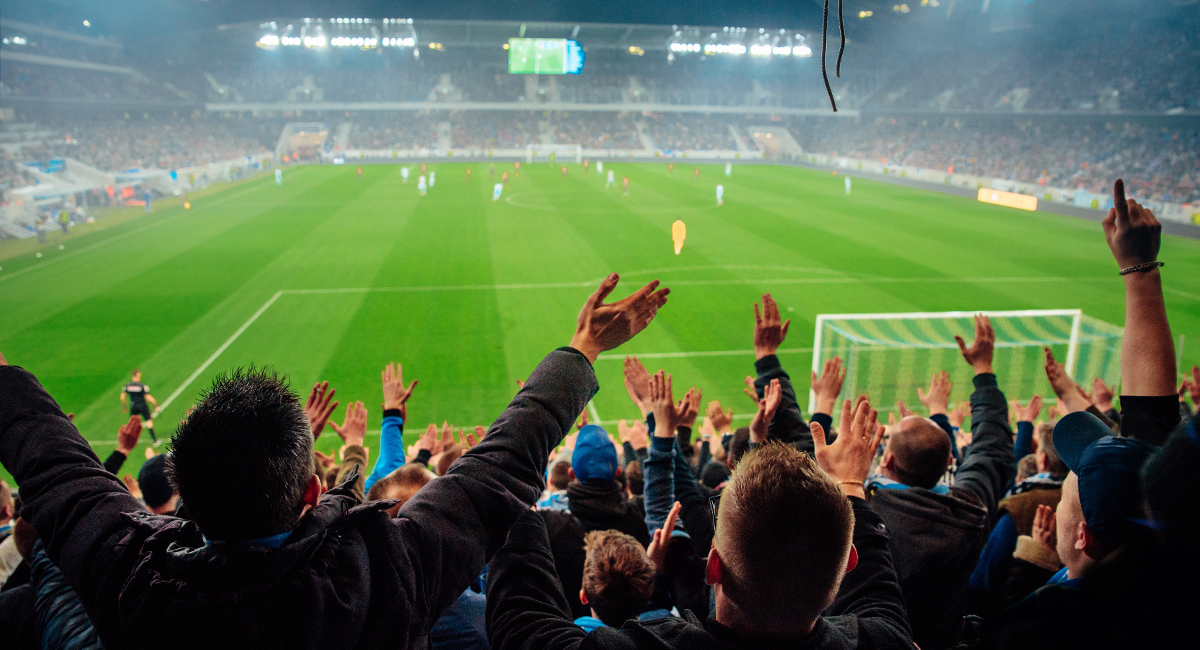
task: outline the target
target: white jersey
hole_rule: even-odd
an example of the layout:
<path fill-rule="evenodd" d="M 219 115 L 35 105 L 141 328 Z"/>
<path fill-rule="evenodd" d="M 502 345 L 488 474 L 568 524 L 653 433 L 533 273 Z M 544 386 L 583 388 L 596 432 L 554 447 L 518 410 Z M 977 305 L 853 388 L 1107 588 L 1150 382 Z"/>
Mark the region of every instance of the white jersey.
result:
<path fill-rule="evenodd" d="M 282 169 L 275 169 L 275 180 L 278 186 L 282 184 Z"/>
<path fill-rule="evenodd" d="M 435 182 L 435 172 L 431 171 L 429 174 L 429 180 L 428 184 L 431 188 L 434 186 Z"/>
<path fill-rule="evenodd" d="M 848 196 L 851 192 L 851 178 L 847 176 L 844 179 L 845 192 Z"/>
<path fill-rule="evenodd" d="M 611 184 L 615 183 L 614 175 L 614 171 L 610 170 L 607 175 L 607 179 L 606 183 Z"/>
<path fill-rule="evenodd" d="M 404 182 L 407 182 L 409 175 L 409 169 L 406 167 L 401 167 L 400 173 Z"/>
<path fill-rule="evenodd" d="M 503 185 L 502 183 L 495 183 L 493 190 L 493 201 L 499 200 L 501 196 Z"/>
<path fill-rule="evenodd" d="M 724 190 L 723 185 L 718 184 L 716 187 L 716 196 L 719 201 L 723 198 Z"/>
<path fill-rule="evenodd" d="M 596 167 L 598 175 L 603 173 L 603 163 L 602 161 L 598 161 L 596 165 Z"/>
<path fill-rule="evenodd" d="M 732 163 L 727 163 L 725 169 L 725 174 L 727 177 L 732 175 Z"/>
<path fill-rule="evenodd" d="M 417 186 L 419 193 L 424 194 L 426 191 L 427 186 L 426 183 L 426 177 L 422 174 L 418 179 Z"/>

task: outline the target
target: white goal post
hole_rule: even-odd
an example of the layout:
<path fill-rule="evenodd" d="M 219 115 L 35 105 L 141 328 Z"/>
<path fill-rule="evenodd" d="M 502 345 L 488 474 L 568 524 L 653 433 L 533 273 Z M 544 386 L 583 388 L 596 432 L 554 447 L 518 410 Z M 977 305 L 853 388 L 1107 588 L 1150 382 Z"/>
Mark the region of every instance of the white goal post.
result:
<path fill-rule="evenodd" d="M 578 144 L 526 144 L 526 163 L 550 161 L 552 156 L 554 161 L 572 161 L 576 163 L 582 163 L 583 157 L 583 146 Z"/>
<path fill-rule="evenodd" d="M 975 313 L 989 316 L 996 334 L 994 366 L 1000 386 L 1009 399 L 1027 400 L 1035 393 L 1054 399 L 1044 373 L 1043 347 L 1050 347 L 1069 374 L 1083 385 L 1098 376 L 1111 384 L 1119 380 L 1119 357 L 1122 328 L 1085 315 L 1078 309 L 966 312 L 925 312 L 846 314 L 821 314 L 816 317 L 812 369 L 819 375 L 826 360 L 838 355 L 847 369 L 841 399 L 867 393 L 880 412 L 895 410 L 898 399 L 917 406 L 917 386 L 928 387 L 933 372 L 948 370 L 954 385 L 951 401 L 966 400 L 972 390 L 972 373 L 961 357 L 954 335 L 959 335 L 969 344 L 973 338 Z M 815 411 L 815 394 L 810 390 L 809 413 Z"/>

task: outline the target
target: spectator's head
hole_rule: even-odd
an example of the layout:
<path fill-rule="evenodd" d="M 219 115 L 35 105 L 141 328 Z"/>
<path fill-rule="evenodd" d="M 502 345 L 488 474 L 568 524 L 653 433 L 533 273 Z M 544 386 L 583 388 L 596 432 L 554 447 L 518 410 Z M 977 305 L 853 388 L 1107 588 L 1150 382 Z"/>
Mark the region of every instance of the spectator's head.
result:
<path fill-rule="evenodd" d="M 16 516 L 14 500 L 10 489 L 6 481 L 0 480 L 0 526 L 9 525 L 14 517 Z"/>
<path fill-rule="evenodd" d="M 586 555 L 583 572 L 580 600 L 591 608 L 594 617 L 611 627 L 620 627 L 624 621 L 636 618 L 644 610 L 653 590 L 654 582 L 654 570 L 642 545 L 632 536 L 614 530 L 590 531 L 585 538 Z"/>
<path fill-rule="evenodd" d="M 1056 510 L 1057 551 L 1071 578 L 1077 578 L 1115 549 L 1132 540 L 1144 530 L 1137 520 L 1143 519 L 1143 498 L 1139 473 L 1142 466 L 1155 450 L 1151 445 L 1134 439 L 1116 437 L 1100 419 L 1085 411 L 1067 414 L 1055 425 L 1053 435 L 1055 448 L 1070 471 L 1063 484 L 1062 497 Z"/>
<path fill-rule="evenodd" d="M 701 483 L 710 489 L 714 490 L 721 484 L 728 480 L 730 474 L 730 470 L 725 464 L 715 461 L 709 461 L 701 471 Z"/>
<path fill-rule="evenodd" d="M 137 479 L 138 487 L 142 491 L 144 503 L 153 514 L 169 514 L 175 511 L 178 499 L 178 494 L 167 475 L 167 469 L 169 454 L 160 454 L 146 461 L 139 472 Z"/>
<path fill-rule="evenodd" d="M 1036 474 L 1038 466 L 1038 459 L 1036 454 L 1028 454 L 1019 460 L 1017 464 L 1017 469 L 1015 482 L 1019 483 Z"/>
<path fill-rule="evenodd" d="M 582 482 L 610 482 L 615 480 L 620 470 L 615 446 L 605 430 L 598 425 L 589 424 L 580 429 L 577 436 L 571 460 L 570 476 Z"/>
<path fill-rule="evenodd" d="M 628 492 L 631 497 L 642 497 L 644 489 L 643 475 L 641 463 L 637 460 L 633 460 L 627 464 L 624 472 L 626 479 Z"/>
<path fill-rule="evenodd" d="M 1200 418 L 1195 417 L 1180 425 L 1155 456 L 1146 463 L 1141 471 L 1147 511 L 1151 518 L 1163 525 L 1168 551 L 1183 556 L 1195 557 L 1192 546 L 1200 534 L 1200 502 L 1191 491 L 1180 486 L 1196 485 L 1200 479 Z"/>
<path fill-rule="evenodd" d="M 140 381 L 142 375 L 139 369 L 134 369 L 132 372 L 132 380 L 136 382 Z"/>
<path fill-rule="evenodd" d="M 458 444 L 452 444 L 443 451 L 436 464 L 436 471 L 438 476 L 444 476 L 448 471 L 451 465 L 465 452 L 465 448 Z"/>
<path fill-rule="evenodd" d="M 408 463 L 393 471 L 375 483 L 371 488 L 367 496 L 367 501 L 388 500 L 398 500 L 399 502 L 394 508 L 389 510 L 394 516 L 401 506 L 410 499 L 425 485 L 437 477 L 422 463 Z"/>
<path fill-rule="evenodd" d="M 911 487 L 934 488 L 946 471 L 952 458 L 949 438 L 943 429 L 931 420 L 917 416 L 909 416 L 900 420 L 890 435 L 886 449 L 880 463 L 880 470 L 886 477 Z"/>
<path fill-rule="evenodd" d="M 795 636 L 809 633 L 817 618 L 831 604 L 852 557 L 851 537 L 854 518 L 848 499 L 810 456 L 782 443 L 768 443 L 741 458 L 721 496 L 713 547 L 709 554 L 706 579 L 715 588 L 717 620 L 743 633 L 765 636 Z"/>
<path fill-rule="evenodd" d="M 279 534 L 293 529 L 306 506 L 315 505 L 321 493 L 320 479 L 315 475 L 310 426 L 297 395 L 291 391 L 287 379 L 270 370 L 250 368 L 217 377 L 194 410 L 180 425 L 173 439 L 173 452 L 168 463 L 168 472 L 191 517 L 207 538 L 214 540 L 251 540 Z"/>
<path fill-rule="evenodd" d="M 749 427 L 741 427 L 735 431 L 731 438 L 729 443 L 727 463 L 731 469 L 735 468 L 742 457 L 749 449 L 750 439 L 750 434 Z"/>
<path fill-rule="evenodd" d="M 549 482 L 554 490 L 565 490 L 569 484 L 570 476 L 571 463 L 565 459 L 556 461 L 549 471 Z"/>
<path fill-rule="evenodd" d="M 1034 435 L 1038 449 L 1035 453 L 1037 466 L 1037 472 L 1049 472 L 1052 478 L 1059 480 L 1064 480 L 1070 470 L 1063 462 L 1054 447 L 1053 438 L 1054 425 L 1049 423 L 1040 423 L 1035 429 Z"/>

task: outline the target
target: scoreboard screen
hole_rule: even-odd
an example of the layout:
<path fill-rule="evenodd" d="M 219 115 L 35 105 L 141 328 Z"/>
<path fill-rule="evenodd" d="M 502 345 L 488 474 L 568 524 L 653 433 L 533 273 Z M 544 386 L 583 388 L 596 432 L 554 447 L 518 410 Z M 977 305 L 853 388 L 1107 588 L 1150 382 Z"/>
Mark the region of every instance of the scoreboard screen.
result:
<path fill-rule="evenodd" d="M 511 38 L 509 42 L 509 71 L 513 74 L 579 74 L 583 67 L 585 55 L 583 49 L 577 41 L 566 39 Z"/>

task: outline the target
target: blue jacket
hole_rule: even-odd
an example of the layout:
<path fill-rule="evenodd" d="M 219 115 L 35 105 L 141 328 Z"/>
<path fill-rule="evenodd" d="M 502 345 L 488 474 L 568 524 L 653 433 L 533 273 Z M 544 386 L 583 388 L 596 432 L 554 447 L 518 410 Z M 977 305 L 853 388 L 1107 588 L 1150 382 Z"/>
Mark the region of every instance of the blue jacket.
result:
<path fill-rule="evenodd" d="M 384 411 L 381 436 L 379 457 L 370 475 L 366 478 L 364 486 L 364 493 L 369 492 L 374 483 L 405 464 L 405 453 L 403 441 L 403 427 L 404 421 L 398 409 L 390 409 Z"/>
<path fill-rule="evenodd" d="M 31 583 L 36 591 L 35 604 L 36 626 L 40 647 L 46 650 L 71 650 L 100 649 L 104 647 L 78 597 L 61 572 L 49 559 L 40 540 L 35 543 L 31 561 Z"/>

